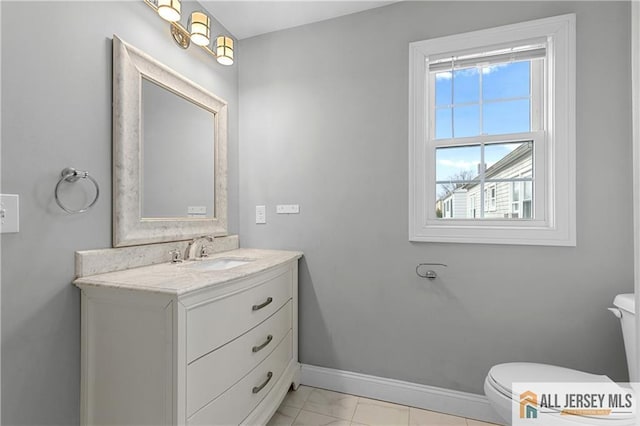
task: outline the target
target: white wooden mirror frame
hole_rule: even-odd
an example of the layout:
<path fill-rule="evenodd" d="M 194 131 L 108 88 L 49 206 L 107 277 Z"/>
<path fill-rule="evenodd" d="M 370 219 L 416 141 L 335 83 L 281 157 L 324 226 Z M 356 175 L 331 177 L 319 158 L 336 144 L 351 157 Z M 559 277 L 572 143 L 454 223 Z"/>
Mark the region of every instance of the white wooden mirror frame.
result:
<path fill-rule="evenodd" d="M 126 43 L 114 35 L 113 40 L 113 197 L 113 246 L 118 247 L 161 242 L 186 240 L 202 235 L 227 236 L 227 103 L 136 48 Z M 214 180 L 215 202 L 213 218 L 142 218 L 142 151 L 141 86 L 143 76 L 148 79 L 214 113 L 214 165 L 215 169 Z"/>

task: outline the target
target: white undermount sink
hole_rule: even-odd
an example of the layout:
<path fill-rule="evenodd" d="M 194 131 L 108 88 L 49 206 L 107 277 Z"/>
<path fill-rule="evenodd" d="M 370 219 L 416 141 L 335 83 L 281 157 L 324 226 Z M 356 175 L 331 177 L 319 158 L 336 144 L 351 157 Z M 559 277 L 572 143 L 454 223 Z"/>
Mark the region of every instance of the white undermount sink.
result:
<path fill-rule="evenodd" d="M 201 271 L 216 271 L 225 270 L 244 265 L 250 263 L 253 259 L 224 258 L 216 258 L 218 259 L 203 260 L 184 265 L 185 268 Z"/>

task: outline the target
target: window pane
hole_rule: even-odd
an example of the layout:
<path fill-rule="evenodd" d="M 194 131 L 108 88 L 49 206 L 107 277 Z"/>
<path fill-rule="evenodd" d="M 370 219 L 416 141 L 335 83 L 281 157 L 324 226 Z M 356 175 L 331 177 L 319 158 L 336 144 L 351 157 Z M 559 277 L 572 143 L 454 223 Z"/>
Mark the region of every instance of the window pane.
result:
<path fill-rule="evenodd" d="M 461 181 L 465 182 L 469 181 L 477 176 L 478 166 L 480 163 L 480 145 L 474 145 L 470 146 L 456 147 L 436 148 L 436 179 L 438 183 L 447 183 L 453 181 Z"/>
<path fill-rule="evenodd" d="M 494 179 L 517 178 L 521 176 L 524 171 L 532 169 L 533 153 L 533 142 L 529 141 L 525 142 L 518 142 L 485 145 L 486 179 Z"/>
<path fill-rule="evenodd" d="M 452 138 L 452 108 L 443 108 L 441 109 L 436 109 L 435 118 L 435 139 L 441 139 Z"/>
<path fill-rule="evenodd" d="M 454 107 L 453 121 L 454 119 L 454 137 L 466 137 L 480 135 L 480 110 L 479 105 L 471 105 L 473 106 Z"/>
<path fill-rule="evenodd" d="M 513 98 L 530 96 L 530 61 L 519 62 L 491 65 L 482 68 L 483 78 L 482 88 L 484 100 Z"/>
<path fill-rule="evenodd" d="M 521 183 L 519 182 L 515 182 L 511 185 L 513 186 L 512 191 L 512 201 L 514 202 L 518 202 L 520 199 L 520 189 Z M 517 211 L 517 207 L 518 205 L 516 203 L 514 211 Z"/>
<path fill-rule="evenodd" d="M 479 73 L 477 68 L 467 68 L 465 69 L 455 70 L 453 75 L 454 95 L 454 103 L 456 104 L 472 102 L 477 104 L 479 101 Z"/>
<path fill-rule="evenodd" d="M 464 219 L 480 216 L 479 199 L 478 194 L 480 183 L 477 179 L 477 170 L 480 160 L 481 145 L 473 145 L 471 146 L 436 148 L 436 217 Z"/>
<path fill-rule="evenodd" d="M 530 181 L 526 182 L 524 182 L 524 200 L 531 200 L 532 198 L 532 182 Z"/>
<path fill-rule="evenodd" d="M 436 106 L 444 106 L 452 104 L 452 95 L 451 91 L 452 85 L 452 76 L 451 72 L 442 72 L 436 73 L 435 80 L 435 100 Z"/>
<path fill-rule="evenodd" d="M 488 192 L 485 202 L 485 217 L 499 219 L 530 219 L 532 214 L 531 208 L 532 182 L 523 179 L 531 179 L 531 172 L 533 165 L 533 142 L 528 141 L 524 142 L 518 142 L 491 144 L 485 145 L 485 152 L 486 170 L 485 175 L 487 189 L 491 184 L 495 192 Z"/>
<path fill-rule="evenodd" d="M 530 99 L 523 100 L 494 102 L 484 104 L 483 109 L 483 133 L 487 135 L 526 132 L 530 132 Z"/>

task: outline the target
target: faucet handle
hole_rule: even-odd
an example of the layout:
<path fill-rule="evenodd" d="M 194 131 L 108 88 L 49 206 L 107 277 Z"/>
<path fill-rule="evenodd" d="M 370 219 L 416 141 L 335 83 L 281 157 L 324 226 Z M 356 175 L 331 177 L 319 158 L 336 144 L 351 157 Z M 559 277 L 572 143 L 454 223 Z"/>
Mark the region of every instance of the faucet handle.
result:
<path fill-rule="evenodd" d="M 171 256 L 171 262 L 174 263 L 179 263 L 183 262 L 180 251 L 177 249 L 175 249 L 168 252 Z"/>

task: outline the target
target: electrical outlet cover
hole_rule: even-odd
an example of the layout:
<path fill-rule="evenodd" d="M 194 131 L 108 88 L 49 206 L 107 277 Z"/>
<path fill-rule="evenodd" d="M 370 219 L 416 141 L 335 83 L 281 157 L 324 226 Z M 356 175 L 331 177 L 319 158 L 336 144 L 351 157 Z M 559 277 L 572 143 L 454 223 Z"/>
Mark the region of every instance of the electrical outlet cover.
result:
<path fill-rule="evenodd" d="M 0 233 L 15 233 L 19 232 L 19 195 L 15 194 L 0 194 Z"/>

